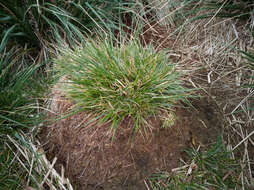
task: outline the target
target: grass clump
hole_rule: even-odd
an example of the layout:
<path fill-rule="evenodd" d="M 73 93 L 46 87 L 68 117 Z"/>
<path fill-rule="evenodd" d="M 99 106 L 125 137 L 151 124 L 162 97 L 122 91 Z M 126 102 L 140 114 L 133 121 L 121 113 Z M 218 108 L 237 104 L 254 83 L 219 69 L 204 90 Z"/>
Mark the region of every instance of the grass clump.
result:
<path fill-rule="evenodd" d="M 9 51 L 12 47 L 22 48 L 25 54 L 31 61 L 35 60 L 40 63 L 49 60 L 52 55 L 52 44 L 57 43 L 63 39 L 70 44 L 74 44 L 83 40 L 85 35 L 92 35 L 94 31 L 107 32 L 113 31 L 119 25 L 115 23 L 121 18 L 122 13 L 128 12 L 135 3 L 133 2 L 125 3 L 121 1 L 111 0 L 104 1 L 100 0 L 92 0 L 82 1 L 72 0 L 68 1 L 58 0 L 47 1 L 43 0 L 6 0 L 0 2 L 0 51 L 6 50 Z"/>
<path fill-rule="evenodd" d="M 179 100 L 183 100 L 189 95 L 187 90 L 181 85 L 180 76 L 175 67 L 168 59 L 165 52 L 156 52 L 152 46 L 143 47 L 139 41 L 135 40 L 126 41 L 117 46 L 114 44 L 113 40 L 106 39 L 104 40 L 89 40 L 81 47 L 71 50 L 70 49 L 63 51 L 61 56 L 55 61 L 59 72 L 66 77 L 68 82 L 65 84 L 63 89 L 66 93 L 67 97 L 75 101 L 75 104 L 83 110 L 99 115 L 103 122 L 112 122 L 111 127 L 114 133 L 121 122 L 126 118 L 131 118 L 133 125 L 133 134 L 139 131 L 141 126 L 149 126 L 148 121 L 149 117 L 161 115 L 163 113 L 170 113 L 174 104 Z"/>
<path fill-rule="evenodd" d="M 43 102 L 41 99 L 45 93 L 47 89 L 46 77 L 39 74 L 40 65 L 32 64 L 28 63 L 25 54 L 20 53 L 20 49 L 15 50 L 14 48 L 7 52 L 0 52 L 0 140 L 0 189 L 7 189 L 11 190 L 16 189 L 25 189 L 25 180 L 29 179 L 32 170 L 26 165 L 30 163 L 33 168 L 34 160 L 34 155 L 28 162 L 24 161 L 23 156 L 28 156 L 28 154 L 18 152 L 23 149 L 31 150 L 26 144 L 22 144 L 18 147 L 13 145 L 13 143 L 10 139 L 15 137 L 17 133 L 26 133 L 32 136 L 36 130 L 35 130 L 34 126 L 38 125 L 44 118 L 41 112 L 41 106 Z M 23 143 L 26 143 L 27 139 L 19 140 Z"/>
<path fill-rule="evenodd" d="M 14 51 L 11 51 L 7 53 L 4 52 L 0 53 L 0 108 L 0 134 L 11 134 L 17 130 L 20 129 L 24 130 L 31 126 L 35 125 L 36 121 L 38 121 L 37 112 L 38 107 L 39 103 L 35 98 L 41 97 L 38 91 L 43 92 L 43 86 L 37 82 L 38 78 L 34 76 L 39 67 L 34 64 L 29 67 L 24 57 L 22 56 L 16 56 Z"/>

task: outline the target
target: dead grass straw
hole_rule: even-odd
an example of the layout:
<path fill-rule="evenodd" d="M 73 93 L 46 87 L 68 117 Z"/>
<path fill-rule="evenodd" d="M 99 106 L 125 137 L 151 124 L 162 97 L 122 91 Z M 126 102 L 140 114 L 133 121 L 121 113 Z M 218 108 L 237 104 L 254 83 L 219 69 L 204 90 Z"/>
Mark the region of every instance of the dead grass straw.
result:
<path fill-rule="evenodd" d="M 68 179 L 64 177 L 64 170 L 62 167 L 62 172 L 60 175 L 54 168 L 57 158 L 54 158 L 52 162 L 47 159 L 40 143 L 40 142 L 29 135 L 21 132 L 16 134 L 17 139 L 8 135 L 9 141 L 5 143 L 14 154 L 15 152 L 15 161 L 19 162 L 23 169 L 26 174 L 26 190 L 33 189 L 43 190 L 47 187 L 53 190 L 74 190 Z M 12 148 L 14 145 L 15 149 Z"/>

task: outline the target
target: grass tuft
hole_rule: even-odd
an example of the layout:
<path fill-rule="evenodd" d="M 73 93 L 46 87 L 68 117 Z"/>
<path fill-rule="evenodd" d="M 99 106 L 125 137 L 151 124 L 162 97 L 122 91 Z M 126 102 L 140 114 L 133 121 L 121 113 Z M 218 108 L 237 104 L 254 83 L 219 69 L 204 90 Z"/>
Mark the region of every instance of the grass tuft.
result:
<path fill-rule="evenodd" d="M 27 65 L 26 60 L 22 55 L 17 52 L 11 51 L 7 53 L 4 52 L 0 54 L 0 108 L 0 134 L 9 134 L 13 133 L 17 129 L 26 129 L 34 125 L 36 120 L 40 120 L 37 116 L 37 111 L 39 104 L 34 97 L 39 97 L 43 95 L 38 92 L 43 93 L 43 86 L 36 81 L 37 77 L 35 77 L 36 72 L 38 69 L 40 67 L 34 64 L 30 66 Z"/>
<path fill-rule="evenodd" d="M 62 87 L 67 96 L 74 101 L 76 105 L 86 111 L 99 114 L 103 122 L 112 122 L 111 127 L 114 133 L 121 122 L 126 118 L 131 118 L 133 122 L 133 134 L 139 131 L 141 127 L 148 126 L 148 117 L 157 116 L 163 113 L 171 112 L 174 104 L 179 100 L 183 100 L 190 95 L 188 90 L 181 85 L 180 74 L 176 71 L 175 67 L 169 60 L 165 52 L 156 52 L 152 46 L 143 47 L 139 41 L 133 39 L 128 42 L 123 42 L 118 46 L 114 46 L 114 40 L 106 39 L 104 40 L 89 40 L 81 47 L 71 50 L 70 49 L 62 51 L 62 55 L 55 60 L 57 68 L 61 75 L 67 76 L 67 81 Z"/>

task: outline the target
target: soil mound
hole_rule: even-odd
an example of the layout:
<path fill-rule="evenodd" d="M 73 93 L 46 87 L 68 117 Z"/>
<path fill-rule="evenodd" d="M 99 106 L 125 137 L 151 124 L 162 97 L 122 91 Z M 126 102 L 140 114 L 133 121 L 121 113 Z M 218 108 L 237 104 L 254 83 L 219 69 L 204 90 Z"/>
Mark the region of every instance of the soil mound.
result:
<path fill-rule="evenodd" d="M 84 113 L 79 113 L 57 121 L 50 125 L 44 128 L 41 137 L 46 144 L 47 155 L 49 159 L 58 158 L 56 169 L 60 170 L 62 164 L 65 169 L 65 174 L 71 181 L 80 190 L 98 189 L 109 190 L 115 189 L 119 190 L 124 189 L 139 190 L 146 189 L 144 183 L 144 179 L 156 171 L 164 170 L 169 171 L 178 166 L 179 158 L 183 157 L 183 151 L 192 146 L 196 146 L 209 143 L 208 138 L 212 143 L 218 134 L 219 127 L 221 127 L 215 107 L 206 100 L 196 100 L 192 102 L 193 108 L 176 108 L 176 120 L 174 126 L 167 128 L 161 128 L 162 122 L 157 118 L 151 118 L 149 122 L 153 131 L 147 131 L 147 136 L 138 133 L 133 141 L 130 140 L 131 130 L 131 119 L 127 118 L 121 125 L 117 131 L 113 143 L 109 131 L 110 124 L 100 124 L 93 120 L 94 116 Z M 51 108 L 52 111 L 59 115 L 63 114 L 72 109 L 73 104 L 69 101 L 59 92 L 55 92 Z M 52 114 L 50 117 L 56 116 Z"/>

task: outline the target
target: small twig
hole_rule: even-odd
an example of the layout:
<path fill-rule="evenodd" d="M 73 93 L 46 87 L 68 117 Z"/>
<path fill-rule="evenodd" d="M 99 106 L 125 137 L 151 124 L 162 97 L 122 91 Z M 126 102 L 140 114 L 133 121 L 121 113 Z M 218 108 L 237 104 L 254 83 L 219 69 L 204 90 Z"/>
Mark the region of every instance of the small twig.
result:
<path fill-rule="evenodd" d="M 146 180 L 144 180 L 145 185 L 147 189 L 147 190 L 151 190 L 150 189 L 147 183 L 146 184 Z"/>
<path fill-rule="evenodd" d="M 38 8 L 37 6 L 38 12 L 40 15 L 41 13 L 40 7 L 39 0 L 37 0 L 37 4 Z"/>
<path fill-rule="evenodd" d="M 253 131 L 248 135 L 241 141 L 232 149 L 233 151 L 244 142 L 247 140 L 248 140 L 248 138 L 254 134 L 254 131 Z"/>
<path fill-rule="evenodd" d="M 172 169 L 171 171 L 174 172 L 184 169 L 189 167 L 189 165 L 184 165 L 184 166 Z"/>
<path fill-rule="evenodd" d="M 55 164 L 57 160 L 56 156 L 53 160 L 52 164 L 51 164 L 47 173 L 44 177 L 43 181 L 40 183 L 39 188 L 42 188 L 44 183 L 45 183 L 48 177 L 52 171 L 52 169 L 53 169 Z"/>
<path fill-rule="evenodd" d="M 30 167 L 29 176 L 33 175 L 32 174 L 32 172 L 34 165 L 34 154 L 32 154 L 32 159 Z M 27 184 L 28 187 L 30 182 L 30 177 L 28 177 Z"/>
<path fill-rule="evenodd" d="M 198 88 L 195 84 L 191 79 L 192 78 L 189 78 L 189 82 L 194 86 L 192 87 Z"/>
<path fill-rule="evenodd" d="M 254 90 L 244 98 L 235 108 L 231 113 L 232 114 L 243 104 L 246 100 L 254 94 Z"/>
<path fill-rule="evenodd" d="M 227 0 L 225 1 L 224 2 L 221 6 L 216 12 L 213 16 L 204 26 L 205 29 L 207 26 L 216 16 L 224 6 L 227 2 Z"/>

